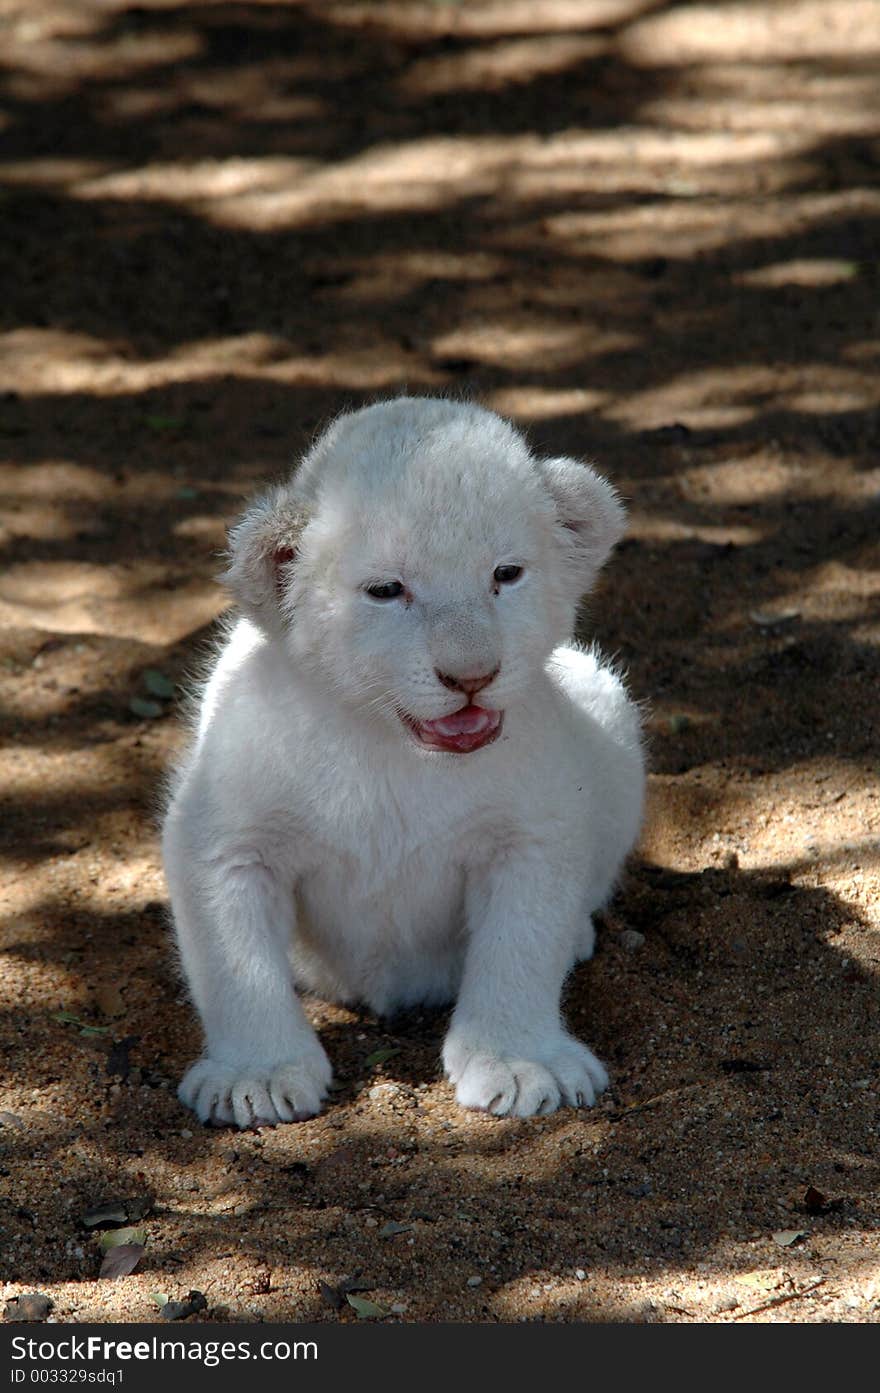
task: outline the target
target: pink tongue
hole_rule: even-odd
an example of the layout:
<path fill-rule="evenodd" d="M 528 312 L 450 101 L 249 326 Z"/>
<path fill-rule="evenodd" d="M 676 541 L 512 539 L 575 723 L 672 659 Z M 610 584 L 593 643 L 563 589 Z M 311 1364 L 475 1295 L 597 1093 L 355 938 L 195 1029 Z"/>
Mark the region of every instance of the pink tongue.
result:
<path fill-rule="evenodd" d="M 498 712 L 472 705 L 470 705 L 451 715 L 423 723 L 422 729 L 441 736 L 450 737 L 481 733 L 494 728 L 498 720 Z"/>

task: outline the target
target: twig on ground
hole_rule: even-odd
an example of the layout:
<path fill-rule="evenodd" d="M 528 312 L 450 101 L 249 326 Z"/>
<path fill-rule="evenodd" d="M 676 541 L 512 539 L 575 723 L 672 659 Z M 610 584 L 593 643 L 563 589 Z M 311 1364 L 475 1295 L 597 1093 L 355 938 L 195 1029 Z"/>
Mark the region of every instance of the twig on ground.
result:
<path fill-rule="evenodd" d="M 826 1282 L 827 1278 L 820 1278 L 809 1286 L 779 1296 L 765 1302 L 758 1306 L 734 1315 L 732 1319 L 736 1321 L 778 1306 L 785 1303 L 800 1299 L 810 1294 Z"/>

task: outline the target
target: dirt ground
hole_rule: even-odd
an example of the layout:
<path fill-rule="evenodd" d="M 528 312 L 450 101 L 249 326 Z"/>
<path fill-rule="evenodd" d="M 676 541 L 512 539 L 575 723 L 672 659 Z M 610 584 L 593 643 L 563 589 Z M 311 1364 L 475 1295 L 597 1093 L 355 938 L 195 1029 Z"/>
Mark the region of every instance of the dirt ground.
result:
<path fill-rule="evenodd" d="M 0 719 L 3 1080 L 0 1143 L 3 1298 L 44 1291 L 57 1321 L 159 1320 L 159 1299 L 205 1294 L 198 1320 L 359 1320 L 348 1293 L 403 1321 L 877 1321 L 880 1314 L 878 759 L 880 440 L 880 3 L 866 0 L 666 4 L 640 0 L 471 0 L 467 3 L 337 3 L 333 0 L 0 0 Z M 526 426 L 539 449 L 593 458 L 629 499 L 633 525 L 590 606 L 586 631 L 621 658 L 648 713 L 651 803 L 639 851 L 601 928 L 597 955 L 568 984 L 567 1018 L 611 1068 L 613 1090 L 592 1110 L 510 1122 L 462 1113 L 438 1073 L 444 1015 L 393 1021 L 310 1002 L 339 1085 L 321 1119 L 253 1134 L 203 1130 L 175 1099 L 175 1084 L 201 1041 L 171 960 L 156 825 L 162 777 L 184 740 L 179 698 L 225 602 L 215 580 L 226 527 L 257 483 L 281 474 L 332 412 L 402 390 L 466 392 Z M 81 1221 L 96 1204 L 139 1200 L 145 1252 L 132 1276 L 99 1279 L 98 1232 Z"/>

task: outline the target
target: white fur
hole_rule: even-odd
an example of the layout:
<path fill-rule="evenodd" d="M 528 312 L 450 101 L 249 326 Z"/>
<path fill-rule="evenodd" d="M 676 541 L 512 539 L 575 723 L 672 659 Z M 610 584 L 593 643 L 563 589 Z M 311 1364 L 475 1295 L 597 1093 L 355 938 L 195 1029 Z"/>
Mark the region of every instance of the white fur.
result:
<path fill-rule="evenodd" d="M 419 1002 L 456 1002 L 442 1055 L 446 1072 L 464 1106 L 520 1116 L 593 1102 L 608 1076 L 592 1052 L 566 1032 L 560 1018 L 561 985 L 575 961 L 593 952 L 592 912 L 606 900 L 640 823 L 644 775 L 637 713 L 615 672 L 596 655 L 569 644 L 578 603 L 622 531 L 623 509 L 609 485 L 581 463 L 536 460 L 515 428 L 484 409 L 440 400 L 403 398 L 340 417 L 322 436 L 289 482 L 257 502 L 232 534 L 228 583 L 243 615 L 229 636 L 204 693 L 197 736 L 178 777 L 164 828 L 164 853 L 181 959 L 206 1035 L 205 1055 L 184 1076 L 179 1095 L 203 1120 L 245 1126 L 317 1114 L 331 1079 L 330 1064 L 300 1005 L 294 985 L 384 1013 Z M 437 671 L 471 678 L 498 670 L 477 701 L 504 714 L 500 738 L 468 755 L 421 748 L 400 718 L 430 721 L 461 709 L 466 697 L 439 681 Z M 394 579 L 408 588 L 400 599 L 375 600 L 362 587 Z M 496 584 L 493 569 L 504 564 L 524 567 L 516 584 Z"/>

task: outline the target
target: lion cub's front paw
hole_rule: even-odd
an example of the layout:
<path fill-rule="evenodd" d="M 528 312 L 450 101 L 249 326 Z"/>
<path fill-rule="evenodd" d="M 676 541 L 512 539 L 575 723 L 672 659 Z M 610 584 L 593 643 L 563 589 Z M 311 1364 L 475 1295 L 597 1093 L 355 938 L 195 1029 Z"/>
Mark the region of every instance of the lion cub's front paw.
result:
<path fill-rule="evenodd" d="M 608 1083 L 607 1071 L 588 1048 L 573 1038 L 560 1033 L 536 1050 L 526 1051 L 531 1057 L 518 1058 L 510 1051 L 496 1053 L 486 1048 L 467 1049 L 457 1042 L 447 1042 L 444 1057 L 448 1076 L 456 1087 L 456 1099 L 464 1107 L 486 1111 L 498 1116 L 527 1116 L 551 1113 L 561 1105 L 590 1106 Z"/>
<path fill-rule="evenodd" d="M 332 1077 L 331 1065 L 320 1048 L 301 1061 L 286 1063 L 264 1070 L 250 1066 L 234 1067 L 204 1057 L 189 1068 L 178 1089 L 178 1098 L 196 1113 L 201 1122 L 217 1126 L 232 1125 L 243 1128 L 304 1120 L 319 1113 Z"/>

